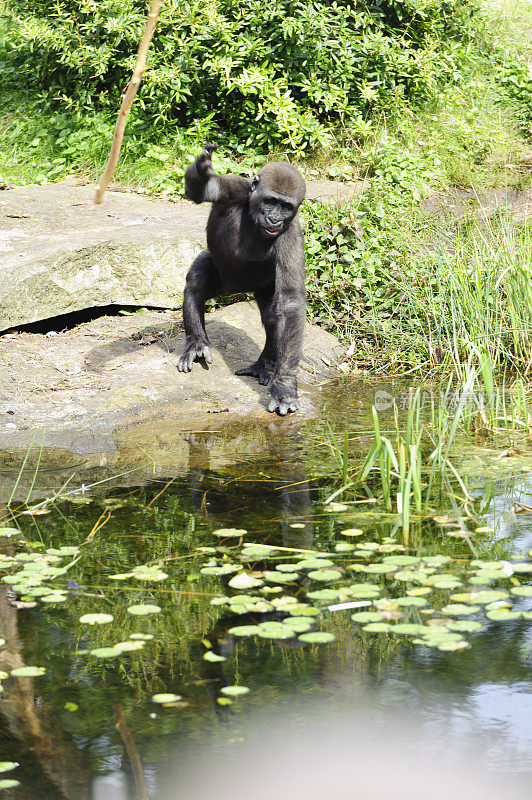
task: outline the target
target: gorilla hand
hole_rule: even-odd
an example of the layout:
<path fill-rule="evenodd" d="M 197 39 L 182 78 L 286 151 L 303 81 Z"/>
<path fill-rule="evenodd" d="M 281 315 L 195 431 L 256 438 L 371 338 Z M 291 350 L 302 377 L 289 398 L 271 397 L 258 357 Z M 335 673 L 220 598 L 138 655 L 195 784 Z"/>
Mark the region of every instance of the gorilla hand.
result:
<path fill-rule="evenodd" d="M 206 176 L 215 175 L 212 165 L 212 153 L 218 148 L 218 144 L 214 143 L 207 143 L 202 152 L 195 162 L 200 175 Z"/>
<path fill-rule="evenodd" d="M 191 371 L 194 362 L 203 358 L 208 365 L 213 361 L 209 345 L 205 342 L 200 340 L 195 339 L 187 342 L 183 355 L 179 358 L 177 366 L 179 371 L 187 373 Z"/>

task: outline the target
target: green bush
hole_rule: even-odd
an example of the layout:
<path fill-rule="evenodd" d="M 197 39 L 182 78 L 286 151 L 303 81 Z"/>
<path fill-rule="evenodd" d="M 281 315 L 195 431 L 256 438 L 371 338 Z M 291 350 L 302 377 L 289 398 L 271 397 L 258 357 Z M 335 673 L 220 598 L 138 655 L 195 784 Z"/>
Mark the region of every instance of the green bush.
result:
<path fill-rule="evenodd" d="M 368 135 L 380 113 L 394 114 L 407 102 L 414 105 L 437 97 L 442 88 L 457 79 L 480 20 L 477 0 L 373 0 L 359 5 L 352 0 L 173 0 L 166 0 L 149 56 L 149 67 L 137 102 L 145 118 L 161 130 L 199 123 L 214 134 L 222 131 L 226 142 L 239 140 L 265 151 L 279 150 L 297 152 L 331 144 L 337 131 L 348 128 L 353 135 Z M 144 25 L 148 2 L 133 0 L 7 0 L 8 20 L 2 50 L 0 68 L 10 85 L 28 88 L 49 106 L 51 101 L 58 111 L 115 112 L 134 63 L 137 45 Z"/>

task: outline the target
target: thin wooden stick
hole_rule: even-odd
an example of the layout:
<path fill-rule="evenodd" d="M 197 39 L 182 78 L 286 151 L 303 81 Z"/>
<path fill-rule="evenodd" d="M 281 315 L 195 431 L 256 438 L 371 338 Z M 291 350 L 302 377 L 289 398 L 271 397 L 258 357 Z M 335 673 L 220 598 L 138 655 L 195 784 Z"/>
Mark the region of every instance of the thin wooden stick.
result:
<path fill-rule="evenodd" d="M 149 12 L 146 21 L 145 29 L 139 45 L 135 67 L 133 73 L 123 97 L 121 106 L 116 124 L 108 160 L 103 174 L 97 188 L 94 201 L 97 204 L 101 204 L 104 198 L 106 190 L 112 177 L 118 161 L 124 132 L 129 112 L 140 85 L 143 74 L 145 70 L 147 54 L 160 12 L 162 0 L 152 0 Z"/>

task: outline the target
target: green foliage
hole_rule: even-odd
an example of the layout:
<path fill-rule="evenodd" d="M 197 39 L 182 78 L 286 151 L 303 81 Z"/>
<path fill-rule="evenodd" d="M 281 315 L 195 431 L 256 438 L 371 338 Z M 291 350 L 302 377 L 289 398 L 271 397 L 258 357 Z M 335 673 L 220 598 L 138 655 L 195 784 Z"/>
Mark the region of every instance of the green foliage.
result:
<path fill-rule="evenodd" d="M 265 151 L 274 149 L 296 152 L 329 145 L 338 129 L 348 127 L 355 136 L 368 136 L 378 113 L 395 114 L 404 106 L 436 99 L 444 87 L 459 80 L 460 72 L 479 29 L 478 0 L 374 0 L 359 6 L 350 0 L 273 0 L 267 4 L 260 0 L 166 0 L 151 48 L 149 66 L 137 102 L 143 117 L 160 130 L 192 126 L 199 119 L 203 127 Z M 142 0 L 9 0 L 10 14 L 1 56 L 4 79 L 13 86 L 28 88 L 64 113 L 114 111 L 131 72 L 148 5 Z"/>

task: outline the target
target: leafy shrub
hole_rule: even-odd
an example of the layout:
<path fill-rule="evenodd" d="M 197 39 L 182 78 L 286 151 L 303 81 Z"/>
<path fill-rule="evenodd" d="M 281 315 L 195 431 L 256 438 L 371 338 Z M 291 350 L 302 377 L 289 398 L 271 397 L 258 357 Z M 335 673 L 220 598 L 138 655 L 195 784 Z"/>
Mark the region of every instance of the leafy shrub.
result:
<path fill-rule="evenodd" d="M 367 135 L 378 112 L 394 112 L 406 102 L 414 105 L 437 96 L 442 87 L 456 81 L 476 28 L 477 0 L 371 0 L 361 5 L 348 0 L 194 0 L 166 0 L 149 57 L 149 67 L 137 102 L 145 117 L 157 128 L 188 127 L 198 120 L 213 131 L 220 130 L 256 148 L 297 152 L 330 144 L 336 131 L 346 126 L 356 135 Z M 5 80 L 31 90 L 63 111 L 115 111 L 135 58 L 136 49 L 144 24 L 147 2 L 137 0 L 8 0 L 9 18 L 1 65 Z"/>

